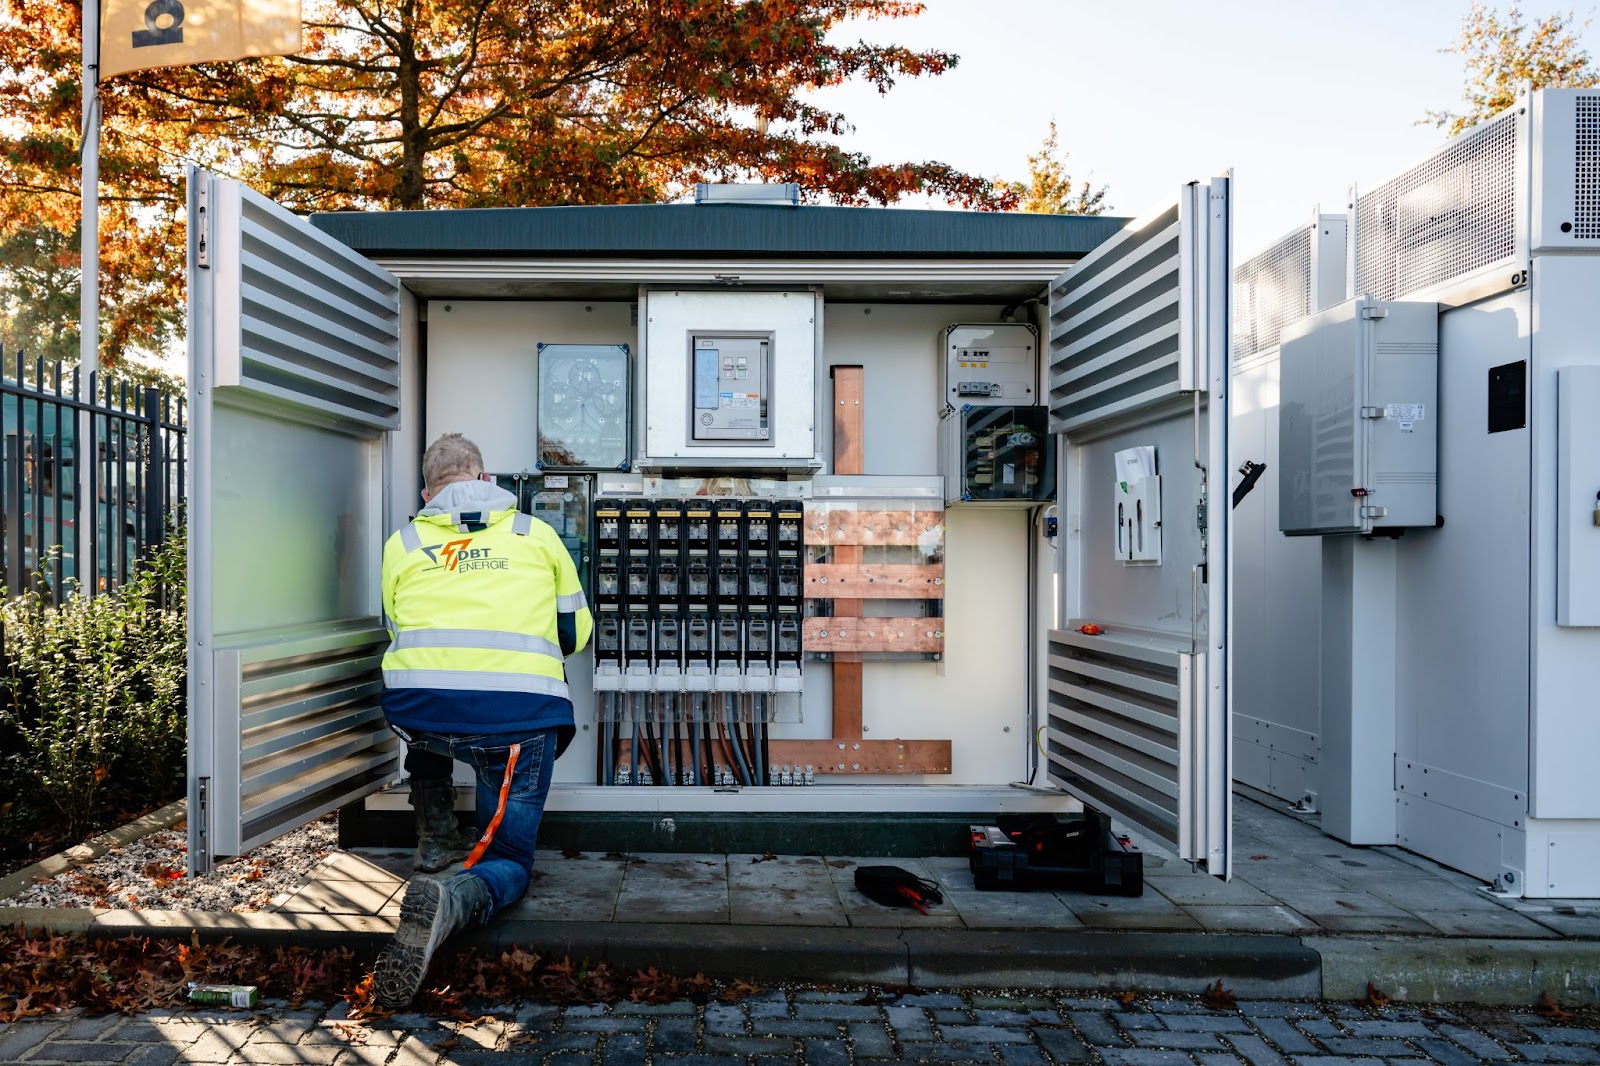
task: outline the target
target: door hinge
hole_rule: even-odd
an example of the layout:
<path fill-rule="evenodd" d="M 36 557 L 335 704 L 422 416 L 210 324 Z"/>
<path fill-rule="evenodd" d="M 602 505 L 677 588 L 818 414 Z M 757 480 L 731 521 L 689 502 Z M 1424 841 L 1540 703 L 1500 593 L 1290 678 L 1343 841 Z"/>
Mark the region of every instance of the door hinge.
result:
<path fill-rule="evenodd" d="M 210 176 L 200 175 L 197 193 L 196 232 L 196 267 L 209 269 L 210 221 L 209 206 Z"/>
<path fill-rule="evenodd" d="M 1361 318 L 1370 320 L 1387 318 L 1388 313 L 1388 309 L 1383 307 L 1375 306 L 1362 307 Z"/>
<path fill-rule="evenodd" d="M 208 872 L 211 866 L 211 847 L 209 839 L 209 793 L 210 777 L 199 777 L 196 782 L 197 810 L 189 813 L 196 830 L 195 837 L 197 855 L 192 857 L 192 868 L 199 872 Z"/>
<path fill-rule="evenodd" d="M 1360 509 L 1360 516 L 1363 518 L 1382 518 L 1387 516 L 1387 507 L 1371 505 L 1363 505 Z"/>
<path fill-rule="evenodd" d="M 1367 419 L 1380 419 L 1384 417 L 1385 413 L 1385 408 L 1377 406 L 1364 406 L 1360 408 L 1360 417 Z"/>

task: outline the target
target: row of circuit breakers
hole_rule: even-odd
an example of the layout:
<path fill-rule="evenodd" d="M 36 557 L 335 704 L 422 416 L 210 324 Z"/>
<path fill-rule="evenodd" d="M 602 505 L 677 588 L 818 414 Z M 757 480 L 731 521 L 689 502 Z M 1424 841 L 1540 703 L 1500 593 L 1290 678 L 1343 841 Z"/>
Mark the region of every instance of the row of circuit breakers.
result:
<path fill-rule="evenodd" d="M 595 690 L 654 692 L 796 692 L 800 690 L 803 604 L 802 549 L 803 506 L 799 500 L 700 498 L 688 499 L 599 499 L 594 508 Z"/>

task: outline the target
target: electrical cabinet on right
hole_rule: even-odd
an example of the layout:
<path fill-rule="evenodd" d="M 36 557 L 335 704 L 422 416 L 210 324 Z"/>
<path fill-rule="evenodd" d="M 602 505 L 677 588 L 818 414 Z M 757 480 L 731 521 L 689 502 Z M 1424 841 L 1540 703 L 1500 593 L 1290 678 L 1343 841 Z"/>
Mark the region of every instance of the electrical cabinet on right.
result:
<path fill-rule="evenodd" d="M 1037 402 L 1038 333 L 1032 325 L 1022 323 L 981 323 L 948 325 L 940 334 L 941 408 L 939 456 L 947 504 L 970 503 L 1026 505 L 1051 499 L 1054 486 L 1053 448 L 1048 434 L 1048 410 Z"/>
<path fill-rule="evenodd" d="M 1283 328 L 1281 350 L 1279 525 L 1285 535 L 1359 534 L 1437 525 L 1438 307 L 1434 303 L 1381 301 L 1363 295 Z"/>

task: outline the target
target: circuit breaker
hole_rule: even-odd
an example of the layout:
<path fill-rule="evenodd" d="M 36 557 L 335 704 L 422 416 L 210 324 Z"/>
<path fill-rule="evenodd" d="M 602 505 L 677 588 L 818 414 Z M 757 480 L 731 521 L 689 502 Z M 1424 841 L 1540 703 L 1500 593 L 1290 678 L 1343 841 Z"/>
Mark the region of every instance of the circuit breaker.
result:
<path fill-rule="evenodd" d="M 1030 323 L 980 323 L 948 325 L 940 334 L 941 360 L 942 410 L 947 413 L 965 406 L 1037 405 L 1038 333 Z"/>
<path fill-rule="evenodd" d="M 693 342 L 692 372 L 693 376 L 691 431 L 694 440 L 770 440 L 768 412 L 768 386 L 772 345 L 771 333 L 753 336 L 697 335 Z"/>
<path fill-rule="evenodd" d="M 963 403 L 947 413 L 940 423 L 940 456 L 947 504 L 972 503 L 1027 505 L 1051 499 L 1054 491 L 1054 439 L 1048 434 L 1048 411 L 1042 406 L 983 405 Z"/>

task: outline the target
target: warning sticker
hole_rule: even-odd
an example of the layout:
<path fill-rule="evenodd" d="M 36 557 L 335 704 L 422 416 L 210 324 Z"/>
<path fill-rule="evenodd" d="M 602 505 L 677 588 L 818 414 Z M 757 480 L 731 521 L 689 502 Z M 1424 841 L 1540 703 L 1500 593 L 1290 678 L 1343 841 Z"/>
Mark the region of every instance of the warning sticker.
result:
<path fill-rule="evenodd" d="M 1390 419 L 1396 419 L 1408 421 L 1417 421 L 1425 419 L 1425 404 L 1402 404 L 1392 403 L 1385 406 L 1385 418 Z"/>
<path fill-rule="evenodd" d="M 753 408 L 759 406 L 759 400 L 760 398 L 758 393 L 733 393 L 732 396 L 731 406 L 738 408 Z"/>

